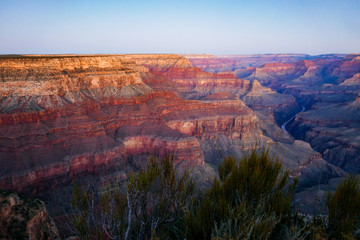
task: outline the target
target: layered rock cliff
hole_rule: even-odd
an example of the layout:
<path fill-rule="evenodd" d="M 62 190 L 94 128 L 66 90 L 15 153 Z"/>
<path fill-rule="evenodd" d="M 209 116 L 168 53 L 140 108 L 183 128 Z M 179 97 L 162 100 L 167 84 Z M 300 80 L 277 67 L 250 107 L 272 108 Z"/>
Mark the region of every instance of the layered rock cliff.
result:
<path fill-rule="evenodd" d="M 273 62 L 266 62 L 270 59 L 259 56 L 259 61 L 264 61 L 257 66 L 237 67 L 227 60 L 222 61 L 223 57 L 215 56 L 216 61 L 221 62 L 219 69 L 227 65 L 235 75 L 269 87 L 279 95 L 270 95 L 260 91 L 255 91 L 244 96 L 243 101 L 255 110 L 260 118 L 261 128 L 266 130 L 265 135 L 271 135 L 277 139 L 285 139 L 276 128 L 270 126 L 272 121 L 269 113 L 264 113 L 264 106 L 278 102 L 283 98 L 283 103 L 288 102 L 288 106 L 277 113 L 273 113 L 276 121 L 279 125 L 288 119 L 303 107 L 305 107 L 305 112 L 298 115 L 288 126 L 290 133 L 295 137 L 310 143 L 313 148 L 321 153 L 327 161 L 348 171 L 359 171 L 358 164 L 358 155 L 359 149 L 358 145 L 359 119 L 359 106 L 357 98 L 360 87 L 359 82 L 360 65 L 359 54 L 333 55 L 305 56 L 299 58 L 295 56 L 282 60 L 278 59 Z M 194 60 L 194 64 L 201 62 L 200 66 L 205 69 L 210 68 L 216 69 L 215 61 L 204 58 L 202 62 L 199 57 Z M 247 63 L 249 59 L 243 58 L 243 62 L 239 59 L 238 65 Z M 272 105 L 277 109 L 281 108 L 281 105 Z M 257 104 L 261 112 L 257 111 Z M 285 101 L 286 97 L 290 101 Z M 233 55 L 232 59 L 237 58 Z"/>
<path fill-rule="evenodd" d="M 142 65 L 148 68 L 152 74 L 161 77 L 163 77 L 171 82 L 172 86 L 172 91 L 177 90 L 185 99 L 200 99 L 216 92 L 229 92 L 238 95 L 244 95 L 249 89 L 250 85 L 249 81 L 237 78 L 236 76 L 230 73 L 208 73 L 197 67 L 192 66 L 189 60 L 183 57 L 176 55 L 156 55 L 149 58 L 148 55 L 131 55 L 131 57 L 137 64 Z M 155 88 L 159 88 L 159 81 L 145 81 L 151 86 Z M 160 88 L 167 84 L 160 83 Z"/>
<path fill-rule="evenodd" d="M 285 94 L 281 94 L 262 86 L 257 80 L 251 81 L 234 78 L 233 74 L 225 73 L 204 73 L 183 60 L 182 64 L 178 64 L 177 71 L 169 71 L 165 68 L 163 69 L 160 64 L 154 64 L 156 68 L 150 68 L 152 72 L 161 74 L 174 83 L 174 87 L 181 85 L 180 91 L 185 98 L 195 98 L 204 101 L 212 101 L 217 102 L 225 100 L 228 102 L 235 102 L 241 100 L 254 111 L 260 120 L 259 125 L 261 130 L 265 136 L 261 136 L 257 138 L 256 143 L 262 146 L 271 147 L 273 154 L 280 156 L 283 160 L 285 167 L 291 170 L 293 176 L 301 176 L 301 186 L 308 186 L 319 180 L 318 175 L 313 173 L 323 171 L 326 176 L 321 181 L 326 181 L 332 177 L 341 176 L 344 172 L 328 164 L 323 160 L 320 154 L 315 151 L 307 144 L 300 141 L 296 141 L 290 136 L 284 133 L 276 124 L 275 120 L 280 121 L 288 118 L 301 109 L 294 96 Z M 206 159 L 212 159 L 215 163 L 222 160 L 224 156 L 228 155 L 241 156 L 241 149 L 251 146 L 256 142 L 246 145 L 246 139 L 239 143 L 237 138 L 230 140 L 228 134 L 211 140 L 209 139 L 201 141 L 202 148 L 208 150 L 204 151 Z M 214 79 L 211 83 L 203 84 L 197 79 L 207 79 Z M 184 90 L 184 86 L 189 83 L 193 83 L 191 89 Z M 212 59 L 206 55 L 205 60 Z M 182 82 L 176 82 L 179 78 Z M 226 84 L 232 86 L 228 88 Z M 249 136 L 247 140 L 252 139 Z M 200 59 L 199 55 L 196 59 Z"/>
<path fill-rule="evenodd" d="M 3 169 L 0 175 L 0 187 L 35 194 L 39 194 L 69 185 L 72 181 L 80 176 L 100 176 L 107 182 L 112 178 L 124 179 L 123 171 L 132 167 L 132 157 L 153 155 L 157 156 L 172 155 L 176 164 L 189 165 L 202 165 L 206 160 L 200 141 L 207 139 L 217 139 L 220 135 L 241 141 L 258 138 L 261 133 L 256 115 L 238 99 L 230 101 L 207 101 L 185 100 L 178 95 L 182 89 L 209 81 L 213 86 L 220 79 L 228 77 L 205 73 L 201 69 L 192 67 L 187 59 L 174 55 L 114 55 L 104 56 L 29 56 L 0 59 L 0 69 L 2 80 L 0 107 L 0 158 Z M 239 81 L 232 74 L 228 81 Z M 166 86 L 176 84 L 172 90 Z"/>

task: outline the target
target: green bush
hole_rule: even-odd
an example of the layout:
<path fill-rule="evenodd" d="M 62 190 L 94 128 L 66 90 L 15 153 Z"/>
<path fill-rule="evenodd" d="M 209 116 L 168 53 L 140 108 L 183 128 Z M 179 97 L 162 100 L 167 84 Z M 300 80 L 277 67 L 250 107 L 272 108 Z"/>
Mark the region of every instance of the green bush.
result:
<path fill-rule="evenodd" d="M 187 216 L 188 234 L 189 239 L 264 239 L 277 238 L 288 233 L 289 226 L 292 210 L 291 205 L 294 194 L 297 181 L 296 178 L 293 183 L 289 183 L 289 171 L 282 171 L 282 163 L 277 159 L 272 158 L 266 150 L 258 151 L 254 148 L 249 155 L 237 162 L 235 158 L 231 157 L 226 158 L 223 163 L 219 165 L 218 169 L 219 173 L 219 180 L 215 178 L 211 188 L 207 190 L 194 201 L 193 207 Z"/>
<path fill-rule="evenodd" d="M 131 176 L 128 184 L 129 194 L 132 200 L 130 204 L 134 217 L 131 224 L 133 231 L 133 237 L 143 239 L 156 237 L 162 239 L 184 239 L 186 231 L 184 221 L 185 211 L 189 208 L 190 200 L 193 196 L 195 189 L 195 184 L 189 177 L 188 171 L 184 171 L 180 176 L 177 176 L 173 162 L 171 157 L 162 158 L 159 165 L 155 158 L 151 158 L 146 169 L 138 173 Z"/>
<path fill-rule="evenodd" d="M 292 205 L 297 179 L 292 182 L 289 178 L 289 172 L 283 170 L 281 161 L 270 156 L 268 151 L 254 149 L 248 155 L 239 161 L 232 157 L 227 157 L 218 168 L 219 177 L 213 180 L 213 184 L 209 189 L 196 191 L 195 186 L 187 171 L 180 174 L 176 173 L 172 158 L 167 157 L 160 160 L 151 157 L 146 168 L 137 173 L 132 173 L 125 188 L 115 187 L 102 196 L 93 191 L 84 192 L 76 185 L 74 189 L 74 198 L 72 204 L 75 210 L 72 215 L 73 234 L 85 239 L 209 239 L 302 239 L 303 229 L 298 223 L 299 216 L 293 214 Z"/>
<path fill-rule="evenodd" d="M 184 239 L 186 232 L 184 222 L 184 216 L 195 190 L 194 184 L 191 180 L 187 171 L 177 176 L 171 157 L 165 157 L 159 161 L 155 158 L 150 158 L 146 167 L 137 173 L 132 173 L 125 189 L 113 186 L 107 193 L 101 196 L 95 191 L 84 191 L 77 185 L 74 186 L 73 198 L 72 203 L 73 211 L 70 217 L 71 221 L 70 225 L 74 235 L 78 236 L 83 239 Z"/>
<path fill-rule="evenodd" d="M 329 235 L 331 239 L 353 239 L 360 236 L 355 236 L 355 230 L 360 228 L 360 197 L 359 180 L 353 175 L 348 178 L 339 184 L 336 190 L 333 194 L 329 192 L 328 197 L 327 204 L 329 213 L 328 214 L 328 218 L 329 222 L 328 229 Z"/>

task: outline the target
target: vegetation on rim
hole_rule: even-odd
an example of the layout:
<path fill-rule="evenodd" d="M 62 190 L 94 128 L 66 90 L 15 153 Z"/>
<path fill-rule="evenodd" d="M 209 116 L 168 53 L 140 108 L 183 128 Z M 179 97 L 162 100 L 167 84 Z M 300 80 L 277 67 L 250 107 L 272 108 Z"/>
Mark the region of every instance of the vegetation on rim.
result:
<path fill-rule="evenodd" d="M 125 187 L 114 186 L 104 195 L 99 197 L 95 190 L 83 191 L 76 185 L 74 189 L 73 206 L 70 226 L 74 234 L 83 239 L 214 239 L 218 240 L 227 239 L 357 239 L 360 220 L 360 199 L 359 180 L 352 176 L 343 181 L 333 194 L 329 192 L 327 203 L 329 213 L 328 217 L 317 216 L 310 219 L 296 213 L 293 203 L 297 179 L 290 179 L 288 171 L 283 169 L 281 161 L 270 156 L 268 151 L 252 149 L 250 153 L 239 161 L 232 157 L 225 158 L 218 168 L 218 178 L 214 179 L 211 187 L 205 190 L 197 189 L 187 170 L 179 174 L 175 170 L 171 156 L 160 159 L 150 158 L 147 167 L 137 173 L 132 174 Z"/>

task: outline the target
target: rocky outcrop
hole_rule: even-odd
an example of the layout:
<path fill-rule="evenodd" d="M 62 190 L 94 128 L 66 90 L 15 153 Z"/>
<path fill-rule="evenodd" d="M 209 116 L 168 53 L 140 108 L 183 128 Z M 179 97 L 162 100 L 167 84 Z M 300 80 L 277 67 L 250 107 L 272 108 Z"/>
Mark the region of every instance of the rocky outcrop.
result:
<path fill-rule="evenodd" d="M 356 86 L 360 87 L 360 73 L 358 73 L 354 74 L 351 78 L 346 79 L 345 81 L 340 84 L 341 85 L 352 86 Z"/>
<path fill-rule="evenodd" d="M 123 86 L 141 84 L 140 72 L 148 70 L 137 66 L 126 57 L 122 56 L 84 56 L 80 57 L 76 56 L 49 57 L 34 56 L 34 57 L 17 58 L 9 59 L 1 59 L 0 64 L 0 81 L 3 82 L 0 91 L 2 97 L 7 97 L 13 95 L 19 96 L 48 95 L 57 95 L 62 96 L 68 92 L 74 92 L 84 90 L 103 89 L 109 87 L 119 88 Z"/>
<path fill-rule="evenodd" d="M 280 94 L 274 91 L 269 88 L 262 87 L 258 81 L 256 80 L 255 80 L 251 82 L 251 86 L 248 93 L 245 94 L 242 98 L 242 99 L 250 108 L 255 109 L 265 108 L 270 109 L 268 108 L 273 108 L 273 110 L 280 108 L 283 105 L 290 104 L 296 104 L 296 102 L 295 98 L 289 95 Z"/>
<path fill-rule="evenodd" d="M 261 67 L 255 68 L 251 75 L 246 78 L 249 79 L 255 79 L 259 80 L 261 84 L 275 88 L 281 86 L 282 82 L 290 80 L 295 79 L 303 75 L 308 70 L 304 62 L 299 62 L 297 63 L 271 63 L 265 64 Z"/>
<path fill-rule="evenodd" d="M 355 98 L 356 99 L 348 104 L 348 105 L 350 109 L 351 112 L 359 112 L 360 110 L 360 94 Z"/>
<path fill-rule="evenodd" d="M 151 92 L 151 89 L 143 83 L 139 73 L 149 71 L 141 66 L 137 66 L 125 56 L 30 56 L 29 57 L 9 58 L 10 59 L 2 58 L 0 62 L 0 74 L 2 85 L 0 92 L 2 99 L 0 108 L 2 112 L 25 111 L 31 112 L 36 111 L 62 108 L 69 104 L 80 104 L 89 100 L 94 100 L 98 101 L 104 98 L 116 98 L 140 95 Z"/>
<path fill-rule="evenodd" d="M 29 239 L 33 240 L 42 239 L 60 239 L 58 231 L 53 220 L 49 217 L 44 204 L 42 201 L 36 199 L 22 198 L 15 194 L 3 191 L 0 191 L 0 239 Z"/>

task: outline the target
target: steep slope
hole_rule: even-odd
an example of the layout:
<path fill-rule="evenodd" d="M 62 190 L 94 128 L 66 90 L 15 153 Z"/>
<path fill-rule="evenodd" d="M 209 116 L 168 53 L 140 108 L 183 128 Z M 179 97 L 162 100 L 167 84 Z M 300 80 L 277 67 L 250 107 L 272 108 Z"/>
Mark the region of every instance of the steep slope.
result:
<path fill-rule="evenodd" d="M 341 103 L 330 104 L 318 103 L 313 106 L 313 109 L 298 115 L 289 127 L 289 131 L 295 136 L 308 142 L 316 149 L 323 154 L 324 158 L 334 165 L 338 166 L 347 171 L 352 172 L 359 172 L 360 152 L 360 111 L 359 96 L 355 100 L 345 104 Z"/>
<path fill-rule="evenodd" d="M 352 77 L 345 80 L 343 81 L 345 82 L 340 83 L 340 85 L 353 86 L 358 86 L 359 88 L 360 84 L 360 73 L 357 73 L 352 76 Z"/>
<path fill-rule="evenodd" d="M 256 67 L 248 66 L 244 69 L 244 65 L 249 64 L 248 59 L 238 58 L 237 65 L 232 62 L 217 56 L 213 58 L 189 57 L 192 63 L 210 72 L 216 72 L 222 69 L 231 69 L 236 76 L 251 80 L 244 95 L 239 95 L 220 93 L 209 95 L 205 99 L 235 98 L 239 97 L 256 113 L 259 118 L 260 127 L 264 135 L 260 143 L 271 147 L 271 152 L 283 158 L 284 166 L 290 169 L 293 176 L 300 176 L 299 191 L 303 191 L 303 189 L 320 183 L 326 183 L 331 179 L 346 174 L 342 170 L 324 161 L 323 156 L 329 161 L 327 155 L 322 155 L 321 149 L 302 141 L 296 140 L 290 135 L 284 132 L 279 126 L 305 107 L 305 111 L 311 109 L 311 105 L 318 101 L 337 103 L 352 99 L 351 94 L 357 88 L 338 88 L 337 83 L 339 76 L 335 76 L 337 71 L 344 63 L 342 55 L 325 55 L 323 56 L 306 56 L 302 58 L 292 57 L 280 59 L 258 58 L 258 63 Z M 347 73 L 355 73 L 356 69 L 345 68 Z M 238 56 L 233 56 L 228 59 L 234 59 Z M 305 137 L 300 140 L 309 141 Z M 291 125 L 290 129 L 297 129 Z M 353 57 L 348 59 L 354 62 Z M 210 146 L 215 147 L 216 143 Z M 267 88 L 261 85 L 271 87 Z"/>
<path fill-rule="evenodd" d="M 360 64 L 360 58 L 359 54 L 351 54 L 346 56 L 342 55 L 309 56 L 305 59 L 300 59 L 293 61 L 294 58 L 283 62 L 279 60 L 275 63 L 265 63 L 261 66 L 232 69 L 235 75 L 254 81 L 258 81 L 262 84 L 280 93 L 286 93 L 295 97 L 299 105 L 306 107 L 306 111 L 298 115 L 294 122 L 290 122 L 289 129 L 290 133 L 294 136 L 310 143 L 313 148 L 320 152 L 327 161 L 349 171 L 359 171 L 358 162 L 359 149 L 358 144 L 359 121 L 358 92 L 360 88 L 359 82 Z M 286 118 L 285 110 L 274 118 L 280 125 Z M 256 97 L 249 102 L 246 96 L 243 101 L 251 107 L 251 103 L 256 101 Z M 271 121 L 262 117 L 260 120 L 264 129 L 264 123 Z M 268 131 L 276 132 L 273 126 Z M 261 103 L 258 106 L 264 106 L 267 104 Z M 265 103 L 272 102 L 269 100 L 264 100 Z M 204 58 L 204 63 L 208 60 Z M 248 61 L 244 59 L 244 64 Z M 223 64 L 228 64 L 225 60 Z M 261 93 L 258 95 L 265 95 Z"/>
<path fill-rule="evenodd" d="M 270 89 L 262 87 L 260 83 L 256 81 L 251 82 L 246 80 L 234 78 L 233 75 L 226 73 L 205 73 L 182 59 L 177 60 L 175 69 L 170 70 L 159 61 L 151 60 L 152 64 L 147 65 L 145 60 L 146 56 L 137 56 L 138 63 L 143 65 L 149 67 L 150 71 L 169 80 L 173 83 L 175 89 L 178 89 L 182 96 L 189 99 L 194 98 L 207 102 L 211 101 L 216 102 L 222 101 L 231 102 L 242 100 L 255 111 L 260 120 L 260 128 L 265 136 L 261 136 L 257 138 L 246 138 L 251 141 L 247 144 L 244 140 L 241 141 L 237 138 L 229 140 L 228 135 L 220 136 L 216 138 L 205 139 L 200 141 L 202 148 L 204 149 L 205 159 L 212 159 L 212 163 L 216 164 L 223 159 L 226 155 L 241 156 L 245 153 L 243 150 L 257 144 L 262 146 L 271 147 L 273 153 L 283 159 L 284 166 L 292 171 L 293 176 L 300 176 L 302 186 L 314 184 L 319 182 L 318 175 L 313 173 L 324 172 L 325 177 L 320 181 L 326 182 L 333 177 L 341 176 L 345 173 L 335 167 L 326 163 L 322 158 L 320 154 L 313 150 L 309 145 L 300 141 L 296 141 L 286 134 L 276 125 L 275 118 L 281 119 L 285 119 L 301 109 L 294 97 L 290 95 L 280 94 L 275 92 Z M 190 83 L 192 88 L 188 87 Z"/>
<path fill-rule="evenodd" d="M 162 89 L 166 84 L 162 83 L 170 80 L 172 91 L 178 91 L 184 99 L 200 99 L 216 92 L 229 92 L 236 95 L 242 95 L 246 93 L 250 85 L 249 81 L 237 78 L 237 77 L 230 73 L 212 73 L 204 72 L 202 69 L 192 66 L 188 59 L 177 55 L 156 55 L 157 58 L 154 57 L 150 58 L 146 55 L 131 55 L 131 58 L 138 64 L 147 67 L 151 73 L 161 78 L 161 77 L 165 78 L 160 84 L 160 88 L 156 82 L 144 80 L 145 82 L 156 89 Z M 168 63 L 172 61 L 172 65 Z"/>
<path fill-rule="evenodd" d="M 0 59 L 3 85 L 1 89 L 0 140 L 0 157 L 3 168 L 0 174 L 0 187 L 34 194 L 38 194 L 67 186 L 80 176 L 96 180 L 99 175 L 104 183 L 117 179 L 124 179 L 134 164 L 133 159 L 137 156 L 145 160 L 147 155 L 163 156 L 167 154 L 173 155 L 176 164 L 189 165 L 203 165 L 206 158 L 199 140 L 218 138 L 219 135 L 242 141 L 255 141 L 261 134 L 256 115 L 238 99 L 234 101 L 215 101 L 208 102 L 181 99 L 176 88 L 171 92 L 149 87 L 142 79 L 155 86 L 158 79 L 168 82 L 167 74 L 178 72 L 200 78 L 208 75 L 197 68 L 194 75 L 187 60 L 175 55 L 118 55 L 98 56 L 31 56 Z M 187 82 L 178 77 L 180 86 L 188 86 Z M 165 75 L 153 69 L 163 69 Z"/>

